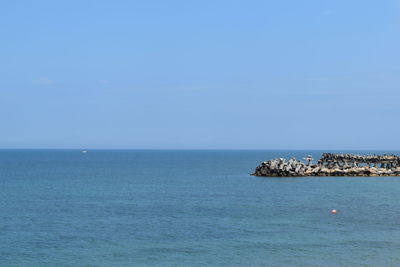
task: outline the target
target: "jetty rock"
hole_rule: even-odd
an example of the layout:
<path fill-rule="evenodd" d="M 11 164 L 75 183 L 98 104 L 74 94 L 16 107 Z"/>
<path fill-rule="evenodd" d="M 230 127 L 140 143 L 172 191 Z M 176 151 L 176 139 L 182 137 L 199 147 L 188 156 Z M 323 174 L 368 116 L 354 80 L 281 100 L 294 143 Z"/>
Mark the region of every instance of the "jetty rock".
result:
<path fill-rule="evenodd" d="M 260 165 L 256 167 L 255 171 L 252 175 L 258 176 L 281 177 L 323 176 L 400 176 L 400 157 L 395 155 L 370 155 L 340 154 L 324 153 L 317 163 L 313 165 L 313 158 L 310 156 L 305 157 L 303 162 L 294 158 L 289 159 L 281 158 L 272 159 L 261 163 Z"/>

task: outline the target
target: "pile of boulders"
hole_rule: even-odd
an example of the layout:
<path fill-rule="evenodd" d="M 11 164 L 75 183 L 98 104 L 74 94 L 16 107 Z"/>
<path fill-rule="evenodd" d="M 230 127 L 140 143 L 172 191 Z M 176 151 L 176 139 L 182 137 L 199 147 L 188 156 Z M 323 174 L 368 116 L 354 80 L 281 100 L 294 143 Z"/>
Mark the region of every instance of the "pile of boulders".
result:
<path fill-rule="evenodd" d="M 369 155 L 347 154 L 342 154 L 324 153 L 321 158 L 320 160 L 323 161 L 333 160 L 336 161 L 351 161 L 368 162 L 372 163 L 377 162 L 384 162 L 388 161 L 393 162 L 400 162 L 400 157 L 392 154 L 388 155 L 389 154 L 379 155 Z"/>
<path fill-rule="evenodd" d="M 395 155 L 368 155 L 340 154 L 324 153 L 321 158 L 318 162 L 323 163 L 337 163 L 341 165 L 345 164 L 350 166 L 353 165 L 353 167 L 361 163 L 369 165 L 373 165 L 376 169 L 380 163 L 380 168 L 390 168 L 400 166 L 400 157 Z"/>
<path fill-rule="evenodd" d="M 253 175 L 260 176 L 279 176 L 283 177 L 300 176 L 400 176 L 400 170 L 399 157 L 392 155 L 387 155 L 379 156 L 375 155 L 371 156 L 365 156 L 346 154 L 333 154 L 325 153 L 319 161 L 318 159 L 318 164 L 312 164 L 309 157 L 304 159 L 308 159 L 307 163 L 302 162 L 293 158 L 289 160 L 282 158 L 273 159 L 265 162 L 256 167 L 256 169 Z"/>
<path fill-rule="evenodd" d="M 304 176 L 306 171 L 308 168 L 305 163 L 302 162 L 293 158 L 294 159 L 287 160 L 283 158 L 277 158 L 279 159 L 274 159 L 264 162 L 256 168 L 254 175 L 259 176 Z"/>

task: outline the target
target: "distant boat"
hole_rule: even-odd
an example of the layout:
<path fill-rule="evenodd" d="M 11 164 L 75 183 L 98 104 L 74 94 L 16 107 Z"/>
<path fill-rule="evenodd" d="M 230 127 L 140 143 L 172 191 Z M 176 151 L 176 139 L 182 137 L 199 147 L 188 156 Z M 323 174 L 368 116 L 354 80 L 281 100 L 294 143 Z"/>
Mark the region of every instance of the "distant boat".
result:
<path fill-rule="evenodd" d="M 81 153 L 87 153 L 87 150 L 82 150 Z"/>

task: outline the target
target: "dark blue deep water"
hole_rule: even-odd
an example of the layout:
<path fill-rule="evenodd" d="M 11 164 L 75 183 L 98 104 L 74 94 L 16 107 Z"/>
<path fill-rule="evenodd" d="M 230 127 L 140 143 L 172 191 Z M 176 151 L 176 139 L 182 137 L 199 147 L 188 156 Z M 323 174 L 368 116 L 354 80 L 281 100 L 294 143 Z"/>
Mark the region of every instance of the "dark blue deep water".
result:
<path fill-rule="evenodd" d="M 0 266 L 400 266 L 400 178 L 392 177 L 360 178 L 349 177 L 277 178 L 258 178 L 249 175 L 260 162 L 275 157 L 302 157 L 309 154 L 319 157 L 320 151 L 113 151 L 92 150 L 84 154 L 77 150 L 1 150 L 0 158 Z M 336 216 L 329 213 L 331 209 L 338 209 Z"/>

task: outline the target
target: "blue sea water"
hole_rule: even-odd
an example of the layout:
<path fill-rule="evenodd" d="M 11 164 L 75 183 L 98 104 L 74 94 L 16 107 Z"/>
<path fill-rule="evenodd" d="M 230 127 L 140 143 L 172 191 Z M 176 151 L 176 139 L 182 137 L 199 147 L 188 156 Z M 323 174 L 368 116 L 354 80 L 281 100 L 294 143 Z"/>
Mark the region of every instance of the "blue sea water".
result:
<path fill-rule="evenodd" d="M 371 177 L 365 178 L 347 177 L 269 178 L 260 178 L 249 175 L 260 162 L 276 157 L 303 157 L 309 153 L 318 158 L 323 151 L 182 151 L 89 150 L 85 155 L 78 150 L 0 150 L 0 266 L 400 266 L 400 177 Z M 333 209 L 339 210 L 335 216 L 329 212 Z"/>

